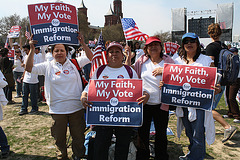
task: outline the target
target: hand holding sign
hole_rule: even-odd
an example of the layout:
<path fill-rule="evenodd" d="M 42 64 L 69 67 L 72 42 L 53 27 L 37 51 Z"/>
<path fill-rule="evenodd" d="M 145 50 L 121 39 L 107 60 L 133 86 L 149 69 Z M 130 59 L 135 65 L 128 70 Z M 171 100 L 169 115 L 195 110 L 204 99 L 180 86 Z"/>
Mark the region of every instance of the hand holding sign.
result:
<path fill-rule="evenodd" d="M 163 80 L 162 82 L 161 80 L 159 83 L 159 87 L 160 91 L 161 89 L 164 84 Z"/>
<path fill-rule="evenodd" d="M 143 97 L 142 95 L 141 97 L 137 99 L 138 103 L 139 104 L 143 103 L 144 106 L 147 102 L 150 96 L 145 90 L 143 93 Z"/>
<path fill-rule="evenodd" d="M 215 86 L 210 86 L 215 90 L 214 93 L 215 95 L 221 92 L 222 91 L 221 86 L 220 84 L 216 84 Z"/>
<path fill-rule="evenodd" d="M 83 92 L 81 98 L 82 105 L 86 108 L 85 109 L 89 108 L 87 107 L 91 108 L 91 106 L 93 103 L 87 100 L 87 93 L 85 92 Z"/>
<path fill-rule="evenodd" d="M 81 45 L 85 44 L 84 36 L 79 32 L 77 30 L 78 36 L 77 37 Z"/>
<path fill-rule="evenodd" d="M 34 49 L 33 50 L 35 49 L 35 45 L 39 42 L 37 40 L 33 40 L 33 35 L 31 35 L 31 38 L 29 40 L 30 49 Z"/>

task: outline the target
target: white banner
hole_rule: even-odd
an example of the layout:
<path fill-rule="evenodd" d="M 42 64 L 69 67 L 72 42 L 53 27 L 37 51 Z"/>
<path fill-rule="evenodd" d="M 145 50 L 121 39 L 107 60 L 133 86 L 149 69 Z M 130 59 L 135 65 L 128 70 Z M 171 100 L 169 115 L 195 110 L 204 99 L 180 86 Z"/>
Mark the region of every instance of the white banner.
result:
<path fill-rule="evenodd" d="M 217 4 L 217 9 L 216 13 L 217 15 L 216 14 L 217 18 L 216 16 L 217 21 L 216 22 L 220 24 L 222 30 L 223 29 L 232 29 L 233 25 L 233 3 L 230 3 L 226 4 Z"/>
<path fill-rule="evenodd" d="M 172 31 L 185 31 L 185 24 L 186 8 L 177 8 L 175 9 L 171 9 L 172 13 Z"/>

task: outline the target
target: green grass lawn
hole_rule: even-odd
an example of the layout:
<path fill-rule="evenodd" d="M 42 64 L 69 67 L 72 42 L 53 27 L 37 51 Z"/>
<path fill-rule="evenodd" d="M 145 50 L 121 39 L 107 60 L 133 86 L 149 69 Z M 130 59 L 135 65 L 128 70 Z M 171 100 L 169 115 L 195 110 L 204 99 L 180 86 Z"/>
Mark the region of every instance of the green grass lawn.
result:
<path fill-rule="evenodd" d="M 14 99 L 18 102 L 16 104 L 3 107 L 4 115 L 4 120 L 0 124 L 4 130 L 8 138 L 9 143 L 11 147 L 11 153 L 7 160 L 54 160 L 56 155 L 55 152 L 54 141 L 50 133 L 50 127 L 52 123 L 51 116 L 47 113 L 49 108 L 45 104 L 39 103 L 40 114 L 36 115 L 30 115 L 18 116 L 17 112 L 20 111 L 21 99 Z M 221 139 L 222 141 L 224 129 L 219 123 L 215 122 L 216 128 L 216 138 L 214 144 L 210 146 L 206 145 L 207 146 L 206 155 L 206 159 L 214 159 L 221 160 L 230 159 L 235 160 L 239 159 L 240 155 L 240 132 L 238 131 L 232 139 L 225 144 L 222 144 Z M 188 139 L 185 135 L 185 132 L 182 132 L 181 138 L 178 140 L 176 130 L 177 119 L 175 115 L 171 115 L 169 122 L 169 126 L 173 131 L 175 135 L 173 136 L 168 136 L 168 152 L 171 160 L 177 160 L 180 155 L 185 155 L 188 151 L 188 147 L 189 143 Z M 223 96 L 216 110 L 221 114 L 227 114 L 228 109 L 225 104 Z M 234 125 L 239 129 L 239 124 L 234 124 L 232 119 L 225 119 L 229 124 Z M 71 156 L 71 150 L 69 147 L 69 156 Z"/>

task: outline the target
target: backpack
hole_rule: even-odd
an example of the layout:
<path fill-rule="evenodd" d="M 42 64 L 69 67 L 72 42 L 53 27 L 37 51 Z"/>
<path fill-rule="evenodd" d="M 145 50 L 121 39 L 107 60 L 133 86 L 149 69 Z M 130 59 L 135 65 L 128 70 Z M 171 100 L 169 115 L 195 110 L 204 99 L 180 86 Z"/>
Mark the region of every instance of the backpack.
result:
<path fill-rule="evenodd" d="M 124 66 L 128 73 L 130 78 L 134 77 L 133 76 L 133 73 L 131 67 L 127 65 L 124 65 Z M 105 69 L 106 65 L 102 65 L 98 68 L 97 73 L 97 80 L 104 69 Z"/>
<path fill-rule="evenodd" d="M 222 48 L 219 55 L 218 71 L 222 76 L 221 81 L 220 79 L 220 84 L 223 86 L 230 85 L 234 83 L 237 80 L 239 71 L 239 56 L 234 54 L 230 51 L 228 49 Z"/>
<path fill-rule="evenodd" d="M 82 83 L 82 89 L 84 89 L 88 83 L 88 82 L 83 75 L 82 69 L 80 67 L 76 59 L 70 59 L 70 60 L 76 67 L 80 75 L 80 76 Z"/>

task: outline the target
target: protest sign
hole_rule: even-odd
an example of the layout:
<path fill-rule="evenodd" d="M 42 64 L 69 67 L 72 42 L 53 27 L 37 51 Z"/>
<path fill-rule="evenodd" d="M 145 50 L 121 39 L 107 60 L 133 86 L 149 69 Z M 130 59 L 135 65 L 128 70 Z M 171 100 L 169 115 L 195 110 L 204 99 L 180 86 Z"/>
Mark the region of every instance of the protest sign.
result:
<path fill-rule="evenodd" d="M 38 3 L 40 4 L 36 4 L 28 5 L 28 10 L 31 28 L 31 31 L 33 35 L 33 39 L 38 41 L 38 44 L 36 46 L 48 45 L 53 44 L 59 44 L 59 43 L 76 45 L 80 44 L 78 42 L 77 35 L 76 31 L 78 31 L 78 22 L 76 10 L 76 7 L 68 4 L 62 3 Z"/>
<path fill-rule="evenodd" d="M 217 68 L 213 67 L 204 67 L 185 65 L 168 64 L 164 64 L 163 78 L 164 84 L 161 90 L 161 102 L 166 104 L 185 107 L 192 107 L 206 110 L 210 110 L 213 102 L 214 94 L 214 90 L 211 86 L 215 86 Z"/>
<path fill-rule="evenodd" d="M 166 54 L 171 55 L 171 56 L 175 54 L 180 46 L 181 45 L 179 45 L 176 43 L 170 42 L 166 42 L 165 44 L 164 42 L 164 47 Z"/>
<path fill-rule="evenodd" d="M 142 104 L 138 105 L 137 99 L 142 96 L 142 80 L 134 79 L 110 79 L 106 80 L 90 80 L 88 92 L 88 101 L 91 101 L 93 104 L 91 108 L 87 108 L 87 114 L 86 118 L 87 124 L 96 125 L 120 126 L 129 126 L 136 127 L 142 125 Z"/>
<path fill-rule="evenodd" d="M 95 47 L 96 42 L 94 41 L 89 40 L 88 46 L 91 47 Z"/>
<path fill-rule="evenodd" d="M 18 38 L 20 34 L 20 32 L 21 26 L 12 26 L 8 34 L 7 38 Z"/>
<path fill-rule="evenodd" d="M 14 60 L 15 50 L 9 50 L 8 55 L 7 56 L 12 60 Z"/>

